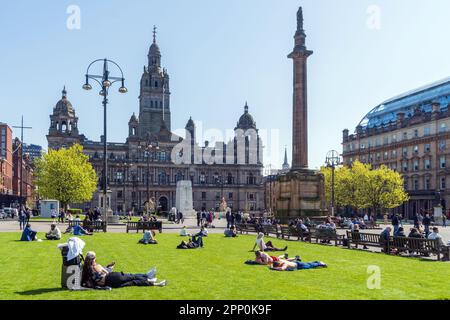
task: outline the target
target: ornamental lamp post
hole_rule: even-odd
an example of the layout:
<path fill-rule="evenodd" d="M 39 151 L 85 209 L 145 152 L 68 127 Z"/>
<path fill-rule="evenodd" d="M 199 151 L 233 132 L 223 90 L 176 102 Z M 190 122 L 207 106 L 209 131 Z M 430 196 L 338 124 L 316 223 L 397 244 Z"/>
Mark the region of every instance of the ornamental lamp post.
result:
<path fill-rule="evenodd" d="M 331 207 L 331 216 L 335 216 L 335 167 L 341 164 L 341 159 L 338 151 L 332 150 L 327 153 L 326 160 L 326 166 L 332 170 L 332 186 Z"/>
<path fill-rule="evenodd" d="M 103 97 L 102 105 L 103 105 L 104 128 L 103 145 L 103 175 L 102 179 L 103 197 L 103 210 L 108 223 L 108 213 L 110 205 L 107 200 L 108 184 L 108 173 L 107 138 L 107 107 L 109 90 L 115 82 L 120 82 L 121 86 L 118 91 L 123 94 L 129 92 L 125 86 L 125 80 L 122 69 L 120 67 L 116 62 L 105 58 L 106 59 L 98 59 L 92 62 L 88 67 L 85 77 L 86 81 L 82 88 L 88 91 L 92 90 L 92 86 L 89 82 L 89 80 L 95 81 L 101 88 L 99 95 Z M 103 66 L 102 75 L 91 74 L 90 70 L 93 65 L 101 63 L 103 61 Z M 120 74 L 120 77 L 110 77 L 109 64 L 114 65 Z"/>
<path fill-rule="evenodd" d="M 146 185 L 146 192 L 147 204 L 149 204 L 151 199 L 150 198 L 150 183 L 149 179 L 150 171 L 150 162 L 151 152 L 154 151 L 159 151 L 160 149 L 159 142 L 155 141 L 157 142 L 152 142 L 145 146 L 139 146 L 139 149 L 143 150 L 147 161 Z"/>

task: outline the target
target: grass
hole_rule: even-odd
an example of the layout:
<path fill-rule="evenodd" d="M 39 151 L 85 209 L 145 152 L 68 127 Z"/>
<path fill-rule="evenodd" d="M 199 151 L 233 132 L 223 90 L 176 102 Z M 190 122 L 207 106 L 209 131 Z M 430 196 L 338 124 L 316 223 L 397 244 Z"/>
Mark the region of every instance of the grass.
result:
<path fill-rule="evenodd" d="M 325 246 L 293 242 L 288 243 L 290 256 L 299 254 L 304 261 L 322 260 L 330 266 L 326 269 L 289 272 L 274 272 L 263 266 L 247 266 L 242 262 L 255 256 L 250 251 L 254 242 L 254 236 L 240 236 L 235 239 L 225 238 L 221 235 L 212 235 L 205 239 L 205 248 L 196 250 L 175 250 L 181 238 L 174 234 L 162 234 L 157 236 L 160 245 L 146 246 L 136 244 L 143 234 L 96 234 L 92 237 L 83 238 L 86 242 L 85 252 L 92 250 L 96 252 L 100 263 L 105 265 L 112 261 L 117 261 L 116 270 L 132 273 L 146 272 L 155 265 L 158 270 L 158 278 L 169 280 L 169 285 L 164 288 L 128 288 L 104 291 L 71 292 L 60 289 L 61 256 L 56 246 L 59 242 L 26 243 L 17 241 L 20 237 L 19 233 L 1 233 L 0 238 L 0 264 L 2 269 L 0 273 L 0 299 L 35 299 L 54 300 L 87 299 L 91 300 L 128 299 L 148 299 L 152 300 L 185 299 L 227 300 L 232 299 L 264 300 L 271 299 L 289 300 L 294 299 L 353 299 L 449 299 L 450 272 L 448 263 L 432 262 Z M 368 276 L 367 268 L 370 264 L 381 267 L 381 290 L 368 290 L 366 284 Z M 275 245 L 284 246 L 286 241 L 274 240 Z"/>

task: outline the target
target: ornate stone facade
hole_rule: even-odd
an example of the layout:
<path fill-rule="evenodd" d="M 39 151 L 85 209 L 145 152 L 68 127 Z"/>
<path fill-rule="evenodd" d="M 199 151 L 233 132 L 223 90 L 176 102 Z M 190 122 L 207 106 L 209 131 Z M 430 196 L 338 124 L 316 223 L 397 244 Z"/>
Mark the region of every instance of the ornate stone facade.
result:
<path fill-rule="evenodd" d="M 144 67 L 139 100 L 139 118 L 134 113 L 128 122 L 129 133 L 125 143 L 108 143 L 108 182 L 111 193 L 112 209 L 117 212 L 123 212 L 130 209 L 142 210 L 148 198 L 155 198 L 161 212 L 167 212 L 176 203 L 176 183 L 181 180 L 191 180 L 193 184 L 193 193 L 194 209 L 218 209 L 223 197 L 233 210 L 256 212 L 264 211 L 263 163 L 261 142 L 256 125 L 247 105 L 235 129 L 235 139 L 225 143 L 218 143 L 214 146 L 201 146 L 197 143 L 195 122 L 190 118 L 185 128 L 186 136 L 181 138 L 171 132 L 171 115 L 169 77 L 167 70 L 161 68 L 161 53 L 154 37 L 148 56 L 148 65 Z M 67 93 L 64 89 L 62 99 L 58 102 L 51 117 L 51 126 L 47 137 L 50 149 L 56 149 L 78 143 L 82 144 L 99 177 L 99 189 L 103 168 L 103 142 L 91 141 L 78 132 L 78 121 L 71 103 L 67 99 Z M 83 204 L 87 206 L 98 206 L 99 190 L 91 203 Z"/>

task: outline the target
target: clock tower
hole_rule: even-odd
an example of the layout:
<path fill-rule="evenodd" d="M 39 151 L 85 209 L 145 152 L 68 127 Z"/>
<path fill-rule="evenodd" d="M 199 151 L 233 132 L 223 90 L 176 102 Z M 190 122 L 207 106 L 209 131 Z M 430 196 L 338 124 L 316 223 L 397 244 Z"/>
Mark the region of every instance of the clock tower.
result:
<path fill-rule="evenodd" d="M 161 54 L 160 49 L 156 42 L 156 27 L 154 27 L 153 36 L 153 42 L 149 49 L 148 58 L 148 65 L 144 67 L 144 72 L 141 79 L 140 88 L 139 136 L 144 139 L 149 133 L 154 134 L 159 132 L 165 126 L 170 132 L 171 128 L 170 93 L 169 76 L 166 69 L 161 67 Z"/>

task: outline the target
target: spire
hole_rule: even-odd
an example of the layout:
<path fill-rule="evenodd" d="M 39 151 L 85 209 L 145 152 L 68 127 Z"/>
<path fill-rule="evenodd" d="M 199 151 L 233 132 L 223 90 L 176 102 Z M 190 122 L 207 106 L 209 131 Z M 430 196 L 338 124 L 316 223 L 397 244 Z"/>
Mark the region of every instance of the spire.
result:
<path fill-rule="evenodd" d="M 245 107 L 245 113 L 248 113 L 249 109 L 249 107 L 247 102 L 246 100 Z"/>
<path fill-rule="evenodd" d="M 284 164 L 282 165 L 286 165 L 289 166 L 288 159 L 287 150 L 287 146 L 285 147 L 285 151 Z"/>
<path fill-rule="evenodd" d="M 67 98 L 67 94 L 66 87 L 64 84 L 64 87 L 62 91 L 62 98 L 65 99 Z"/>
<path fill-rule="evenodd" d="M 156 25 L 154 25 L 153 30 L 153 43 L 156 44 L 156 39 L 157 29 Z"/>

